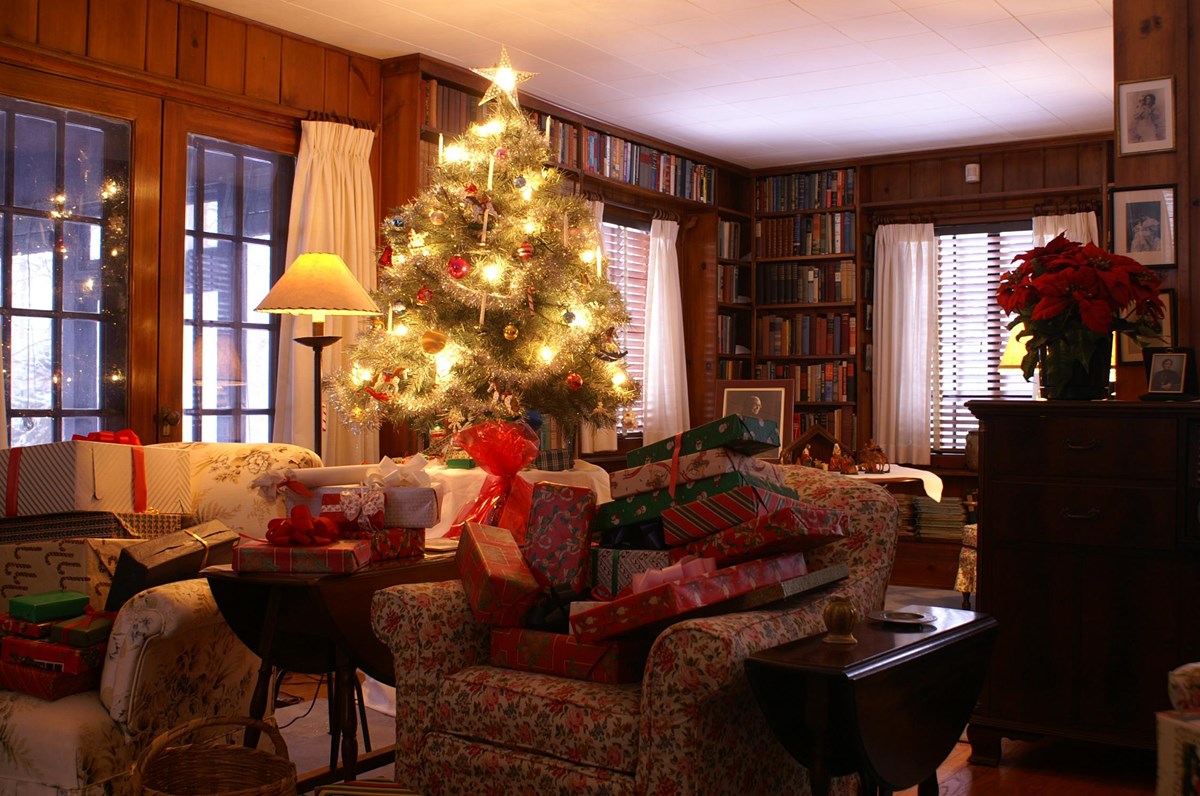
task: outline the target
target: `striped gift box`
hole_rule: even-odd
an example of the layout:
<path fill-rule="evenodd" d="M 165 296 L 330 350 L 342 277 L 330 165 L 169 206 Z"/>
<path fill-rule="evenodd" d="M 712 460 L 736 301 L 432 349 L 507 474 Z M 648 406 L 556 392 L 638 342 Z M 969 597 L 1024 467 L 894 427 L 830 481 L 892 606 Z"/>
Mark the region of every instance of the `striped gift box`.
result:
<path fill-rule="evenodd" d="M 666 509 L 662 514 L 664 537 L 667 544 L 671 546 L 683 545 L 776 511 L 798 505 L 795 499 L 755 486 L 747 485 L 691 502 Z"/>
<path fill-rule="evenodd" d="M 848 527 L 848 516 L 843 510 L 796 505 L 760 516 L 681 546 L 671 548 L 669 553 L 671 560 L 678 560 L 688 555 L 714 558 L 721 566 L 752 558 L 787 551 L 806 551 L 844 538 Z"/>

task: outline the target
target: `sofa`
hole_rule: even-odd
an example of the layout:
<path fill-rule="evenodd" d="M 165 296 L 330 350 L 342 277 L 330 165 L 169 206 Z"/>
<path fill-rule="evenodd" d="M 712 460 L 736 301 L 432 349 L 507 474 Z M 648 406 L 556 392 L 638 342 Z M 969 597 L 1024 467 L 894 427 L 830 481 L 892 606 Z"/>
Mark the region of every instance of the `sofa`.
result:
<path fill-rule="evenodd" d="M 0 796 L 114 796 L 131 792 L 130 767 L 154 738 L 169 729 L 199 716 L 247 715 L 260 660 L 243 646 L 222 618 L 205 579 L 191 579 L 148 589 L 131 598 L 116 614 L 98 689 L 47 702 L 21 692 L 0 690 Z M 237 531 L 262 537 L 269 519 L 284 514 L 284 504 L 275 487 L 291 469 L 321 465 L 319 457 L 306 449 L 288 444 L 200 443 L 175 444 L 188 449 L 192 468 L 193 516 L 198 522 L 219 519 Z M 96 596 L 106 594 L 105 584 L 93 584 Z M 45 590 L 61 588 L 58 582 L 45 584 Z M 93 579 L 110 573 L 93 571 Z"/>
<path fill-rule="evenodd" d="M 394 655 L 396 690 L 396 781 L 431 796 L 442 794 L 653 794 L 739 794 L 809 793 L 807 772 L 775 739 L 753 697 L 743 671 L 743 660 L 754 652 L 823 631 L 822 611 L 832 595 L 847 595 L 863 613 L 882 608 L 895 551 L 899 515 L 894 499 L 880 486 L 804 467 L 787 467 L 787 482 L 809 503 L 848 511 L 848 537 L 809 553 L 810 568 L 846 562 L 850 577 L 833 587 L 754 611 L 694 618 L 671 625 L 654 641 L 640 684 L 610 685 L 489 666 L 489 628 L 474 621 L 460 581 L 401 585 L 375 593 L 372 608 L 373 628 Z M 855 792 L 857 777 L 835 779 L 834 793 Z"/>

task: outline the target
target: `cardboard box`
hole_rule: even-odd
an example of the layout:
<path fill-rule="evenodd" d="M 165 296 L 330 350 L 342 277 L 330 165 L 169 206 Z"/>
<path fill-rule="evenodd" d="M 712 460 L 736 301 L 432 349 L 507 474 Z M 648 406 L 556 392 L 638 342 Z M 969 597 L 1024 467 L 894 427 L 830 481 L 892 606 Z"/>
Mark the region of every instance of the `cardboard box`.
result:
<path fill-rule="evenodd" d="M 788 487 L 762 481 L 754 477 L 735 472 L 684 483 L 677 485 L 673 497 L 668 488 L 630 495 L 601 504 L 597 510 L 594 527 L 601 530 L 642 523 L 660 517 L 666 509 L 745 486 L 753 486 L 798 500 L 798 494 Z"/>
<path fill-rule="evenodd" d="M 9 602 L 14 597 L 56 590 L 68 590 L 87 594 L 89 606 L 97 610 L 104 609 L 120 552 L 124 547 L 138 543 L 143 540 L 131 538 L 70 538 L 5 545 L 0 545 L 0 559 L 5 562 L 0 572 L 0 611 L 7 611 Z"/>
<path fill-rule="evenodd" d="M 464 527 L 456 555 L 456 562 L 472 612 L 478 622 L 513 627 L 523 624 L 526 615 L 532 607 L 540 590 L 539 585 L 529 568 L 516 541 L 509 530 L 468 521 Z"/>
<path fill-rule="evenodd" d="M 1156 713 L 1157 748 L 1158 756 L 1156 796 L 1196 796 L 1200 791 L 1200 712 L 1190 711 L 1165 711 Z"/>
<path fill-rule="evenodd" d="M 328 545 L 310 547 L 290 546 L 276 546 L 254 540 L 241 539 L 233 550 L 232 566 L 235 571 L 297 573 L 348 573 L 356 571 L 370 562 L 371 544 L 369 540 L 341 540 Z"/>
<path fill-rule="evenodd" d="M 592 488 L 544 482 L 534 484 L 532 504 L 522 552 L 540 586 L 567 586 L 577 594 L 583 595 L 590 586 L 590 570 L 589 539 L 597 500 Z"/>
<path fill-rule="evenodd" d="M 381 487 L 384 491 L 384 511 L 381 528 L 430 528 L 437 524 L 440 516 L 438 494 L 433 487 Z M 307 505 L 315 517 L 323 511 L 325 496 L 338 496 L 344 491 L 354 491 L 362 488 L 357 485 L 310 487 L 312 497 L 305 497 L 290 489 L 284 491 L 287 509 L 289 516 L 293 506 L 301 504 Z"/>
<path fill-rule="evenodd" d="M 688 555 L 714 558 L 721 565 L 785 551 L 808 551 L 843 538 L 848 528 L 848 519 L 845 511 L 797 505 L 777 510 L 678 547 L 671 548 L 669 555 L 673 561 Z"/>
<path fill-rule="evenodd" d="M 29 516 L 78 511 L 140 512 L 153 511 L 172 514 L 189 514 L 192 510 L 192 500 L 189 453 L 185 450 L 153 446 L 147 447 L 76 440 L 10 449 L 0 450 L 0 483 L 10 483 L 9 496 L 4 502 L 2 517 Z M 143 485 L 145 506 L 136 505 Z"/>
<path fill-rule="evenodd" d="M 198 577 L 200 570 L 209 565 L 227 564 L 232 561 L 234 547 L 239 535 L 217 519 L 165 536 L 148 540 L 142 540 L 121 549 L 105 606 L 106 611 L 118 611 L 122 605 L 136 594 L 153 586 Z"/>
<path fill-rule="evenodd" d="M 16 691 L 28 694 L 47 701 L 53 701 L 72 694 L 99 689 L 102 667 L 98 667 L 76 674 L 70 674 L 4 662 L 0 661 L 0 690 Z"/>
<path fill-rule="evenodd" d="M 681 456 L 715 448 L 725 448 L 747 454 L 759 453 L 780 447 L 778 423 L 772 420 L 733 414 L 693 428 L 680 434 L 631 451 L 627 455 L 628 467 L 635 467 L 654 461 L 670 461 L 678 444 Z"/>
<path fill-rule="evenodd" d="M 671 459 L 646 463 L 640 466 L 617 471 L 610 474 L 611 497 L 615 499 L 665 488 L 669 490 L 672 483 L 678 484 L 718 476 L 725 473 L 737 472 L 771 484 L 784 486 L 784 471 L 779 465 L 723 448 L 717 448 L 680 456 L 678 460 Z"/>
<path fill-rule="evenodd" d="M 567 634 L 520 628 L 491 628 L 490 662 L 495 666 L 538 672 L 576 679 L 613 684 L 640 682 L 653 639 L 632 638 L 595 643 L 585 642 Z"/>
<path fill-rule="evenodd" d="M 94 512 L 69 512 L 31 517 L 0 518 L 0 545 L 34 542 L 65 538 L 153 538 L 171 533 L 195 524 L 193 515 L 154 513 Z"/>

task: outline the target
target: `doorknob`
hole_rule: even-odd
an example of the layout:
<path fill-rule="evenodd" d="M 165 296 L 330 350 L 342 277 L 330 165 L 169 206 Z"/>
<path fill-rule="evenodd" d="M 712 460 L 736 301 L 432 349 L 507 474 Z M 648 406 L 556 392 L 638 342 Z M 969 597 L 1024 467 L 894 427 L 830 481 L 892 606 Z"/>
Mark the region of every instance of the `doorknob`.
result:
<path fill-rule="evenodd" d="M 179 411 L 169 407 L 159 407 L 159 418 L 161 425 L 160 436 L 169 438 L 172 434 L 172 429 L 181 422 L 182 416 Z"/>

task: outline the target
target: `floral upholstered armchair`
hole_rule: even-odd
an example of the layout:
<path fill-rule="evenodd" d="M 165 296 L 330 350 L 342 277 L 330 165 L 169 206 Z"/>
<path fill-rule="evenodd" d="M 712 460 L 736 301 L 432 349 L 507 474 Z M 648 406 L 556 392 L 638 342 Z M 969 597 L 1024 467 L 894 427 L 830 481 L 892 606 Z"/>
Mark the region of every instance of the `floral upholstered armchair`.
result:
<path fill-rule="evenodd" d="M 808 554 L 812 569 L 845 561 L 850 576 L 832 589 L 761 610 L 691 619 L 669 626 L 655 641 L 640 684 L 610 685 L 489 666 L 489 627 L 476 623 L 459 581 L 394 586 L 375 594 L 372 615 L 375 633 L 391 647 L 396 664 L 396 781 L 428 794 L 653 794 L 768 794 L 809 792 L 807 772 L 776 741 L 756 703 L 743 672 L 743 661 L 751 653 L 823 631 L 822 611 L 831 595 L 847 595 L 864 612 L 881 608 L 895 553 L 898 513 L 894 499 L 880 486 L 804 467 L 788 467 L 788 483 L 810 504 L 847 510 L 851 523 L 847 538 Z M 835 780 L 839 793 L 854 789 L 856 778 Z"/>
<path fill-rule="evenodd" d="M 260 660 L 242 645 L 220 614 L 205 579 L 192 579 L 150 588 L 134 596 L 118 611 L 107 648 L 100 688 L 48 702 L 27 694 L 0 689 L 0 796 L 122 796 L 131 792 L 130 766 L 155 737 L 173 727 L 199 717 L 247 714 Z M 189 449 L 192 467 L 193 514 L 198 521 L 218 520 L 243 533 L 262 537 L 269 519 L 285 515 L 284 503 L 275 488 L 291 469 L 321 465 L 312 451 L 291 444 L 201 443 L 176 444 Z M 63 587 L 57 582 L 46 584 L 46 591 Z"/>

